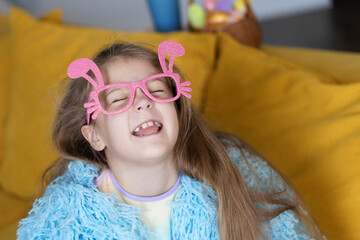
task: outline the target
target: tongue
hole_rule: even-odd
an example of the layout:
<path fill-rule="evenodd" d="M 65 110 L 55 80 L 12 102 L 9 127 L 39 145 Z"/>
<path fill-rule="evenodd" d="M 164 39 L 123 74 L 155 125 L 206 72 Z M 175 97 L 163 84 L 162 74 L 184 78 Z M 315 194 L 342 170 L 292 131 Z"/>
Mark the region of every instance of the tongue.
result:
<path fill-rule="evenodd" d="M 154 126 L 147 127 L 146 129 L 142 129 L 142 128 L 134 135 L 136 136 L 147 136 L 157 133 L 159 131 L 159 127 L 154 125 Z"/>

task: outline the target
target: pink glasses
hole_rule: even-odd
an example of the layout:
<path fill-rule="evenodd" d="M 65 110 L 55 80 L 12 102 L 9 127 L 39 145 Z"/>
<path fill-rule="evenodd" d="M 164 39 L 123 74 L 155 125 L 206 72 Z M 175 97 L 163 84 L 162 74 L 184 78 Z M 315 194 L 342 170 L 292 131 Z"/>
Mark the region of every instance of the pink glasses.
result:
<path fill-rule="evenodd" d="M 177 100 L 182 95 L 191 99 L 191 95 L 187 92 L 191 92 L 191 88 L 186 86 L 192 84 L 188 81 L 181 83 L 179 74 L 173 72 L 173 65 L 175 57 L 184 55 L 185 51 L 182 45 L 173 41 L 165 41 L 160 44 L 158 48 L 158 53 L 159 61 L 162 67 L 163 73 L 153 75 L 140 81 L 128 83 L 119 83 L 104 85 L 103 79 L 100 71 L 96 64 L 91 60 L 86 58 L 77 59 L 70 64 L 67 71 L 69 78 L 76 78 L 83 77 L 93 85 L 94 89 L 89 95 L 89 101 L 83 105 L 87 110 L 87 124 L 90 124 L 90 116 L 94 121 L 100 112 L 107 114 L 114 114 L 122 112 L 128 109 L 134 101 L 136 88 L 140 88 L 148 98 L 156 102 L 169 102 Z M 170 55 L 169 65 L 169 69 L 166 68 L 165 54 Z M 97 84 L 95 80 L 88 75 L 89 69 L 93 72 L 99 84 Z M 174 86 L 175 89 L 170 89 L 170 86 Z"/>

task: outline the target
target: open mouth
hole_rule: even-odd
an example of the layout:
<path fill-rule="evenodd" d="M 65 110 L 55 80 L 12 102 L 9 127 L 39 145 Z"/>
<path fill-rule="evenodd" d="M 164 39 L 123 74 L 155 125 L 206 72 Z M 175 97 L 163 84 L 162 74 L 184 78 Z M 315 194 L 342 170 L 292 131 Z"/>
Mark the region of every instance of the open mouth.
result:
<path fill-rule="evenodd" d="M 139 125 L 133 130 L 132 135 L 140 137 L 143 136 L 148 136 L 159 133 L 161 130 L 163 126 L 163 124 L 157 121 L 151 120 L 149 120 Z"/>

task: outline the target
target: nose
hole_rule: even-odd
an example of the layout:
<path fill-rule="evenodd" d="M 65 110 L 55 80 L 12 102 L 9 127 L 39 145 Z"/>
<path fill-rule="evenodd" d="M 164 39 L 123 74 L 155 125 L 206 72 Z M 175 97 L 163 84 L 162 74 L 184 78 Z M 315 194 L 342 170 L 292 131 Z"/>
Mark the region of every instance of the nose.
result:
<path fill-rule="evenodd" d="M 148 110 L 152 108 L 153 107 L 153 103 L 152 100 L 147 97 L 140 88 L 137 88 L 135 91 L 135 97 L 133 106 L 136 111 L 139 111 L 147 109 Z"/>

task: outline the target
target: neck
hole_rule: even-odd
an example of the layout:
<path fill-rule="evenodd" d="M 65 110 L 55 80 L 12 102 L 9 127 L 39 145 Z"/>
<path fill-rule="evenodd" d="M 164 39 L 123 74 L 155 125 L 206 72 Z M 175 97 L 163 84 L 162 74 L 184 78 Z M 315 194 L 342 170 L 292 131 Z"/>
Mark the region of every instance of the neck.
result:
<path fill-rule="evenodd" d="M 160 195 L 170 190 L 175 184 L 178 178 L 179 173 L 175 168 L 171 161 L 167 161 L 149 166 L 142 166 L 141 164 L 127 163 L 121 162 L 121 164 L 112 164 L 110 168 L 116 180 L 121 187 L 127 192 L 133 195 L 141 197 L 152 197 Z"/>

